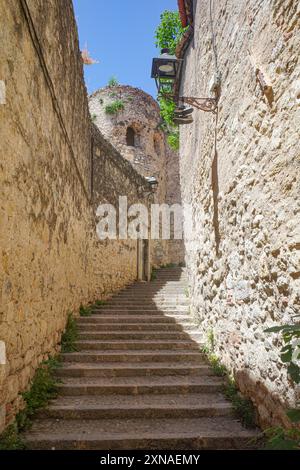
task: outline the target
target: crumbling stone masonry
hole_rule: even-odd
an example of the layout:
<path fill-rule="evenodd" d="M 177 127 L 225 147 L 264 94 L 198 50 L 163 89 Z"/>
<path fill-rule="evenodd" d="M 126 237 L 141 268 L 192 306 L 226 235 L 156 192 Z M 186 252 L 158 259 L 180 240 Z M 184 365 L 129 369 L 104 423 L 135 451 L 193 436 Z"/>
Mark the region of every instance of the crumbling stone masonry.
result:
<path fill-rule="evenodd" d="M 241 0 L 221 0 L 213 2 L 213 20 L 216 43 L 218 66 L 222 75 L 221 95 L 218 115 L 198 111 L 194 111 L 194 124 L 181 128 L 181 184 L 183 201 L 192 204 L 194 228 L 193 238 L 186 238 L 187 262 L 191 292 L 192 311 L 200 323 L 200 329 L 206 334 L 213 331 L 217 353 L 228 368 L 232 370 L 241 390 L 253 400 L 257 407 L 261 425 L 287 424 L 284 409 L 295 404 L 297 392 L 287 375 L 286 369 L 279 359 L 279 340 L 276 334 L 265 334 L 264 328 L 291 321 L 292 315 L 299 314 L 300 298 L 300 186 L 300 134 L 300 73 L 299 60 L 300 38 L 300 3 L 296 0 Z M 211 38 L 212 34 L 208 1 L 199 0 L 194 2 L 194 36 L 186 52 L 181 93 L 185 96 L 210 96 L 209 83 L 215 71 Z M 257 80 L 258 71 L 262 73 L 269 88 L 266 95 Z"/>
<path fill-rule="evenodd" d="M 119 85 L 115 86 L 108 86 L 98 90 L 89 97 L 89 108 L 94 123 L 106 138 L 110 140 L 126 160 L 130 162 L 137 172 L 146 177 L 153 176 L 158 180 L 158 188 L 154 198 L 155 203 L 181 204 L 181 195 L 179 175 L 179 155 L 177 151 L 172 151 L 167 142 L 166 136 L 161 127 L 161 119 L 158 103 L 149 95 L 140 89 L 129 86 Z M 184 253 L 183 240 L 152 240 L 152 263 L 157 266 L 172 263 L 178 264 L 184 261 Z M 123 104 L 123 109 L 113 114 L 107 113 L 106 108 L 116 102 Z"/>

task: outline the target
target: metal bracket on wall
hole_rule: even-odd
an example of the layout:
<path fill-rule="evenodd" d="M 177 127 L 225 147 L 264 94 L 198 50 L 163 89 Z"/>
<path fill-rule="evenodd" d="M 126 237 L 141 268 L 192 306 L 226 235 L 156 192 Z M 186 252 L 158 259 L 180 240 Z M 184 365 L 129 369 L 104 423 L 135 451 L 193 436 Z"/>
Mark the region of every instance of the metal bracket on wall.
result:
<path fill-rule="evenodd" d="M 211 112 L 216 113 L 217 108 L 218 104 L 218 99 L 216 98 L 209 98 L 189 97 L 180 97 L 179 99 L 180 101 L 188 104 L 193 107 L 201 110 L 207 112 Z"/>

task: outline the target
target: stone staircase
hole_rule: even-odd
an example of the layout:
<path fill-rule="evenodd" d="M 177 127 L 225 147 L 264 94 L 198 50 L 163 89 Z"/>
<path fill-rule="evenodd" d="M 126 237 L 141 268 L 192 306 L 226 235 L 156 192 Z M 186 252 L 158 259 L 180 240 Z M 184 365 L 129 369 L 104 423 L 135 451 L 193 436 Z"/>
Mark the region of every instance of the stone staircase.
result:
<path fill-rule="evenodd" d="M 32 427 L 25 437 L 29 448 L 34 449 L 95 449 L 99 450 L 136 449 L 229 449 L 246 448 L 257 432 L 245 429 L 233 416 L 231 404 L 222 395 L 223 379 L 216 377 L 201 352 L 201 339 L 189 315 L 188 300 L 185 293 L 186 279 L 184 271 L 180 268 L 165 268 L 158 272 L 157 279 L 150 283 L 136 283 L 122 291 L 88 317 L 81 317 L 78 321 L 80 336 L 78 343 L 78 352 L 62 354 L 63 366 L 57 371 L 61 381 L 59 388 L 59 396 L 44 410 L 40 412 Z"/>

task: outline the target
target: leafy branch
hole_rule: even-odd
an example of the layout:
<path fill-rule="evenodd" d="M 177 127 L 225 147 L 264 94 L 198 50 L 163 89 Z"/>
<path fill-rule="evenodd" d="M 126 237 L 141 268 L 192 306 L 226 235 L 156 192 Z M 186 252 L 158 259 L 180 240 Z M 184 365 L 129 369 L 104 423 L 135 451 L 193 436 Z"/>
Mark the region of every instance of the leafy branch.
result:
<path fill-rule="evenodd" d="M 280 351 L 280 357 L 282 362 L 286 364 L 288 373 L 292 381 L 298 385 L 300 382 L 300 365 L 297 363 L 300 358 L 300 350 L 299 346 L 300 334 L 300 323 L 296 322 L 295 324 L 285 324 L 280 326 L 276 326 L 266 329 L 265 332 L 270 333 L 281 333 L 283 341 L 283 345 Z M 267 429 L 266 434 L 268 441 L 267 448 L 272 449 L 300 449 L 300 429 L 291 429 L 287 430 L 280 427 Z M 300 408 L 298 407 L 287 411 L 287 415 L 292 423 L 300 423 Z M 300 317 L 300 315 L 296 315 L 294 318 Z"/>
<path fill-rule="evenodd" d="M 167 48 L 169 49 L 171 54 L 175 54 L 176 48 L 182 37 L 186 29 L 182 27 L 180 17 L 178 12 L 165 10 L 160 17 L 160 23 L 155 32 L 155 46 L 160 49 Z M 158 99 L 160 107 L 163 123 L 162 127 L 168 136 L 168 145 L 175 150 L 179 150 L 179 128 L 174 122 L 175 103 L 169 98 L 161 96 Z"/>

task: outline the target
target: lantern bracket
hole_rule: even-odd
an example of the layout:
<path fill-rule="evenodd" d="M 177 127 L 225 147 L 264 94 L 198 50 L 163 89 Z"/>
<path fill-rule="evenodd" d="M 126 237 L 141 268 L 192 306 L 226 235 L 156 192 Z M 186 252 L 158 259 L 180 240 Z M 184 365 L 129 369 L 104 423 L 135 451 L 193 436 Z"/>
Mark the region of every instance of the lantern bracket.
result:
<path fill-rule="evenodd" d="M 216 113 L 218 104 L 218 97 L 212 98 L 190 97 L 180 97 L 179 100 L 195 108 L 202 110 L 202 111 Z"/>

